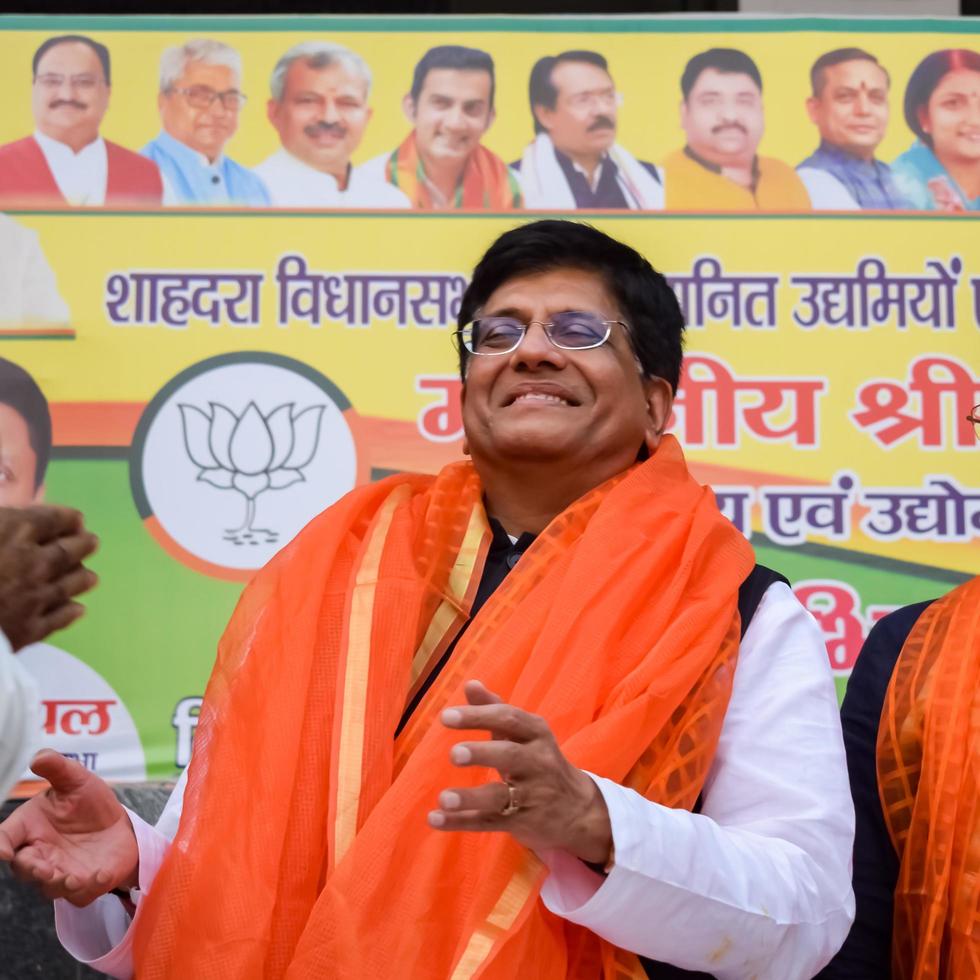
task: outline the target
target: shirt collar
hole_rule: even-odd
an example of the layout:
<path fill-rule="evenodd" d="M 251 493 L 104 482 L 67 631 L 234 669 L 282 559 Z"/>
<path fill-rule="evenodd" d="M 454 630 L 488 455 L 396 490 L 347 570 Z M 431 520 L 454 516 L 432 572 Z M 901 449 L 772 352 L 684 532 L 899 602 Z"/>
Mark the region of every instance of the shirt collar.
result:
<path fill-rule="evenodd" d="M 188 146 L 164 130 L 157 135 L 157 141 L 172 155 L 182 162 L 187 163 L 195 162 L 202 167 L 209 170 L 215 170 L 220 169 L 224 161 L 223 153 L 218 156 L 214 162 L 209 161 L 206 155 L 199 152 Z"/>
<path fill-rule="evenodd" d="M 104 142 L 100 134 L 91 142 L 76 153 L 67 144 L 54 139 L 36 129 L 32 136 L 45 153 L 54 154 L 76 158 L 80 158 L 104 151 Z"/>
<path fill-rule="evenodd" d="M 537 536 L 525 531 L 514 541 L 497 519 L 488 515 L 488 523 L 493 536 L 490 547 L 492 551 L 510 551 L 511 549 L 522 552 L 527 549 Z"/>

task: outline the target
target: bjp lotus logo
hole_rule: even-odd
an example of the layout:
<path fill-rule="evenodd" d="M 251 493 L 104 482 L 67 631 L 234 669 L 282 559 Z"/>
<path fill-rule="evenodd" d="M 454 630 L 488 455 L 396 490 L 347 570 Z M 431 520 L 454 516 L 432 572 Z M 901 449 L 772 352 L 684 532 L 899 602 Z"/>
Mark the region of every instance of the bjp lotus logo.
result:
<path fill-rule="evenodd" d="M 220 489 L 235 491 L 245 499 L 245 518 L 241 526 L 226 531 L 224 539 L 237 544 L 252 543 L 264 535 L 265 543 L 274 543 L 279 536 L 276 530 L 255 527 L 257 497 L 269 491 L 281 490 L 306 479 L 302 471 L 314 459 L 319 441 L 321 422 L 325 406 L 316 404 L 297 412 L 294 403 L 281 404 L 264 416 L 254 401 L 250 401 L 239 416 L 224 404 L 209 402 L 210 413 L 190 404 L 178 404 L 182 420 L 184 443 L 188 456 L 199 469 L 197 479 Z"/>

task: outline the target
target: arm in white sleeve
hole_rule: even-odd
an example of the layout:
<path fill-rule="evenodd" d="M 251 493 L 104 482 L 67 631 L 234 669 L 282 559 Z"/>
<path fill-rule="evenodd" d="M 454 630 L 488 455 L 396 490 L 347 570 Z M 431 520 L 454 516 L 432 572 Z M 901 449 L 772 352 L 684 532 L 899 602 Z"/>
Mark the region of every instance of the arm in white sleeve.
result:
<path fill-rule="evenodd" d="M 58 937 L 66 951 L 77 960 L 112 977 L 127 980 L 133 976 L 132 931 L 131 924 L 139 918 L 142 898 L 148 894 L 178 827 L 186 782 L 185 769 L 154 828 L 127 809 L 136 837 L 139 854 L 139 887 L 130 893 L 137 909 L 132 921 L 121 902 L 115 895 L 104 895 L 85 908 L 78 908 L 61 899 L 55 901 L 55 920 Z"/>
<path fill-rule="evenodd" d="M 553 912 L 587 928 L 616 945 L 652 959 L 728 980 L 806 980 L 819 970 L 841 946 L 855 914 L 850 872 L 854 825 L 835 690 L 821 631 L 785 585 L 777 583 L 768 588 L 742 641 L 731 697 L 716 754 L 704 787 L 701 814 L 664 808 L 609 780 L 593 776 L 608 806 L 616 860 L 604 879 L 563 851 L 544 855 L 551 871 L 542 888 L 542 901 Z"/>
<path fill-rule="evenodd" d="M 6 799 L 7 793 L 24 770 L 37 743 L 40 726 L 39 697 L 35 683 L 14 654 L 4 633 L 0 629 L 0 801 Z"/>

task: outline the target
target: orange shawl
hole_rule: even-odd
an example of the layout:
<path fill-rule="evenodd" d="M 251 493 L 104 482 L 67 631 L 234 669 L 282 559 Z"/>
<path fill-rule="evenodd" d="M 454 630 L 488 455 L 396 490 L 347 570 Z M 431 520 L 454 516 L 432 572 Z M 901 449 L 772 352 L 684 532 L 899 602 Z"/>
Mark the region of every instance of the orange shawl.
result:
<path fill-rule="evenodd" d="M 895 895 L 893 947 L 893 968 L 895 980 L 973 980 L 980 977 L 980 580 L 977 576 L 926 608 L 905 642 L 889 685 L 880 725 L 877 752 L 879 789 L 886 825 L 901 861 Z"/>
<path fill-rule="evenodd" d="M 506 164 L 479 143 L 468 158 L 461 181 L 449 206 L 457 209 L 510 210 L 521 207 L 521 195 L 516 179 Z M 434 209 L 435 205 L 425 178 L 425 173 L 419 153 L 414 130 L 391 155 L 385 165 L 385 178 L 408 196 L 415 209 Z"/>
<path fill-rule="evenodd" d="M 711 764 L 730 692 L 740 634 L 736 591 L 753 566 L 752 548 L 718 510 L 711 492 L 690 478 L 677 441 L 667 436 L 653 458 L 580 498 L 543 531 L 475 618 L 398 739 L 392 738 L 407 698 L 468 616 L 490 538 L 477 477 L 470 463 L 448 465 L 437 477 L 397 476 L 353 491 L 308 526 L 246 588 L 221 644 L 200 717 L 179 832 L 136 922 L 135 955 L 139 980 L 310 978 L 447 980 L 468 978 L 643 977 L 638 960 L 548 912 L 536 897 L 546 872 L 538 858 L 505 834 L 447 834 L 430 829 L 425 820 L 441 789 L 499 778 L 495 772 L 452 767 L 448 751 L 461 737 L 437 722 L 443 706 L 463 703 L 462 682 L 478 677 L 506 700 L 545 717 L 568 758 L 576 765 L 620 781 L 671 807 L 692 807 Z"/>

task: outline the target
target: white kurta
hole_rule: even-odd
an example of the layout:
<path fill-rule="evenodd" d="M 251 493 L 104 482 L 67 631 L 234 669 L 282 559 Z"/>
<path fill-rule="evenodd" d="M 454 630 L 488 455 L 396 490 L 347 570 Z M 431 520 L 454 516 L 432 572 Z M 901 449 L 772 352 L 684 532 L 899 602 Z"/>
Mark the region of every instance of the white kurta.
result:
<path fill-rule="evenodd" d="M 63 325 L 69 321 L 69 310 L 58 291 L 55 276 L 43 253 L 37 233 L 5 215 L 0 213 L 0 326 Z"/>
<path fill-rule="evenodd" d="M 77 206 L 102 206 L 105 202 L 108 177 L 107 151 L 104 140 L 100 136 L 76 153 L 67 145 L 35 131 L 34 138 L 40 147 L 58 188 L 68 203 Z"/>
<path fill-rule="evenodd" d="M 733 690 L 716 755 L 706 780 L 701 814 L 664 808 L 615 783 L 594 777 L 610 809 L 616 864 L 605 878 L 562 851 L 541 855 L 551 868 L 540 897 L 551 911 L 583 926 L 614 943 L 657 960 L 708 973 L 723 980 L 806 980 L 821 968 L 841 946 L 855 915 L 850 872 L 854 825 L 835 690 L 823 637 L 815 622 L 785 585 L 777 582 L 766 591 L 740 647 Z M 60 940 L 75 957 L 116 978 L 133 976 L 130 922 L 117 897 L 104 896 L 84 910 L 56 901 L 56 921 Z M 132 815 L 140 850 L 139 889 L 147 892 L 179 824 L 185 781 L 182 776 L 155 829 Z"/>
<path fill-rule="evenodd" d="M 346 189 L 340 190 L 334 177 L 308 165 L 283 149 L 281 149 L 254 168 L 253 172 L 263 181 L 269 192 L 273 208 L 311 208 L 334 209 L 353 208 L 376 209 L 396 209 L 409 208 L 411 203 L 406 195 L 395 187 L 360 167 L 352 167 Z"/>

